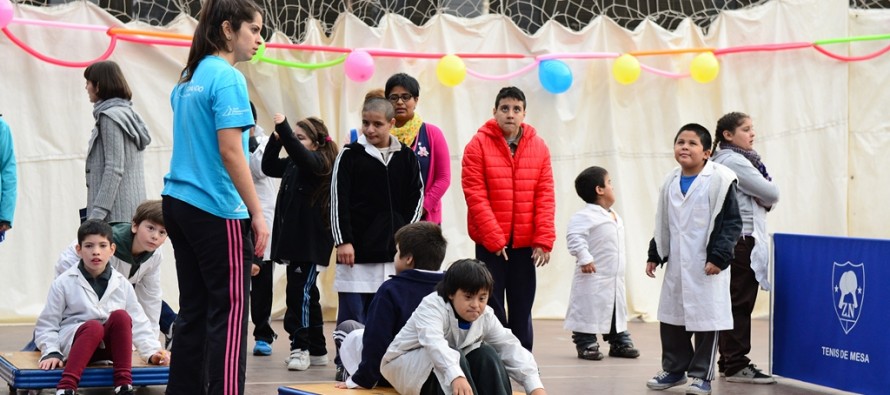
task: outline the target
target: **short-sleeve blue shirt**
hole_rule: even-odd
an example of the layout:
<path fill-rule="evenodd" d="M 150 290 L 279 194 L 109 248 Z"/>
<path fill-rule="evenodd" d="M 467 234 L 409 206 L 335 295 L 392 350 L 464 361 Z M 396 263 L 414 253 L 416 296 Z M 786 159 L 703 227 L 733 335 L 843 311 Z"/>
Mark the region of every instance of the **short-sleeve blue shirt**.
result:
<path fill-rule="evenodd" d="M 216 56 L 206 56 L 199 64 L 190 81 L 177 84 L 171 94 L 171 103 L 173 110 L 173 149 L 169 173 L 164 177 L 165 185 L 162 194 L 181 200 L 213 215 L 228 219 L 243 219 L 249 217 L 247 208 L 238 193 L 222 161 L 218 140 L 218 130 L 230 128 L 243 129 L 242 142 L 246 158 L 248 150 L 248 130 L 254 125 L 245 77 L 225 60 Z"/>

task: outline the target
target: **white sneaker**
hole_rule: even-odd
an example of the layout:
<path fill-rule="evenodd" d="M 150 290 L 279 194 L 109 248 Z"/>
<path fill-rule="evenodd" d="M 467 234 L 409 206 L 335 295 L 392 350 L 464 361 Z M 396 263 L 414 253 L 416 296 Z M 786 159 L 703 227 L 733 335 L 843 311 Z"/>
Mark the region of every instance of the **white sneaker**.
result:
<path fill-rule="evenodd" d="M 292 350 L 290 356 L 286 361 L 288 370 L 295 371 L 303 371 L 308 369 L 310 365 L 310 358 L 308 350 Z"/>
<path fill-rule="evenodd" d="M 309 360 L 310 358 L 310 365 L 313 366 L 326 366 L 328 363 L 328 358 L 326 354 L 325 355 L 315 356 L 310 355 Z"/>

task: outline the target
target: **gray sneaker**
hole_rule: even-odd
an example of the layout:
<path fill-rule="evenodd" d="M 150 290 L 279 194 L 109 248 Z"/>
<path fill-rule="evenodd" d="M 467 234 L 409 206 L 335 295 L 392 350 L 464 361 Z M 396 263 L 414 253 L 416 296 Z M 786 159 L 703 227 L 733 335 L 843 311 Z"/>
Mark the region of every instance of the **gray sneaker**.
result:
<path fill-rule="evenodd" d="M 753 364 L 749 364 L 749 365 L 732 375 L 726 375 L 726 381 L 731 382 L 742 383 L 765 384 L 772 384 L 777 382 L 772 376 L 765 374 Z"/>

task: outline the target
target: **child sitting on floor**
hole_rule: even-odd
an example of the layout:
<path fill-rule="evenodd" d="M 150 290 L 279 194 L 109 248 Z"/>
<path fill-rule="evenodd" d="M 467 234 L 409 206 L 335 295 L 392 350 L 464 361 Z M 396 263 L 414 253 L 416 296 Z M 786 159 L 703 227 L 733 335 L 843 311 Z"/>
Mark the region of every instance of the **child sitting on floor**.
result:
<path fill-rule="evenodd" d="M 437 287 L 437 292 L 426 296 L 388 348 L 382 360 L 380 371 L 400 394 L 471 394 L 504 395 L 512 393 L 510 378 L 517 380 L 529 395 L 546 395 L 533 355 L 523 347 L 512 332 L 502 326 L 487 303 L 494 281 L 484 263 L 474 259 L 463 259 L 452 264 Z"/>
<path fill-rule="evenodd" d="M 134 343 L 138 352 L 149 364 L 169 365 L 169 355 L 161 346 L 146 315 L 137 300 L 134 289 L 123 275 L 110 267 L 108 263 L 115 250 L 115 245 L 112 241 L 112 227 L 99 220 L 86 220 L 78 230 L 78 243 L 75 250 L 82 257 L 79 265 L 68 269 L 54 280 L 51 286 L 45 307 L 38 319 L 36 327 L 36 341 L 42 353 L 39 363 L 39 368 L 47 370 L 65 366 L 62 378 L 57 386 L 57 395 L 74 395 L 82 374 L 88 363 L 101 360 L 112 360 L 113 366 L 114 394 L 135 394 L 132 384 L 132 350 Z"/>
<path fill-rule="evenodd" d="M 337 388 L 362 388 L 371 389 L 378 385 L 390 386 L 380 375 L 380 362 L 388 346 L 405 324 L 425 296 L 435 291 L 435 287 L 443 279 L 443 273 L 439 271 L 446 252 L 447 243 L 443 235 L 440 226 L 431 222 L 421 221 L 404 226 L 398 230 L 394 237 L 396 244 L 395 267 L 396 275 L 383 283 L 377 291 L 369 309 L 366 326 L 352 320 L 343 321 L 334 332 L 335 339 L 343 338 L 342 345 L 337 348 L 344 367 L 338 365 L 339 381 Z"/>

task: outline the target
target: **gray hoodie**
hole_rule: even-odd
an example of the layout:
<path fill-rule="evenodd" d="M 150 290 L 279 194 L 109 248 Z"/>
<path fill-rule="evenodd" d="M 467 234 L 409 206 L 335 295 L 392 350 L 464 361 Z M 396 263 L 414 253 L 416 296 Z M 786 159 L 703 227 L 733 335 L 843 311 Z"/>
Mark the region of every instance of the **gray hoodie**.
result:
<path fill-rule="evenodd" d="M 108 222 L 125 222 L 130 221 L 137 207 L 146 197 L 144 175 L 143 152 L 151 140 L 148 130 L 143 120 L 133 109 L 131 101 L 118 98 L 96 101 L 93 112 L 96 122 L 91 136 L 86 161 L 86 185 L 88 190 L 87 213 L 89 219 L 102 219 Z"/>

